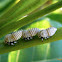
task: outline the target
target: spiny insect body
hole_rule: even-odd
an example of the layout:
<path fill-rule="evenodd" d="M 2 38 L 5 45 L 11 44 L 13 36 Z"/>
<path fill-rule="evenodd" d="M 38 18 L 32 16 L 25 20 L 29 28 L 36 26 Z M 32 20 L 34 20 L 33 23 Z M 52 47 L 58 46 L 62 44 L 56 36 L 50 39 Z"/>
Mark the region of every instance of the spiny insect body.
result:
<path fill-rule="evenodd" d="M 33 36 L 38 35 L 36 34 L 40 31 L 39 30 L 38 28 L 33 28 L 31 29 L 30 29 L 22 31 L 22 36 L 25 40 L 29 40 L 32 39 Z"/>
<path fill-rule="evenodd" d="M 18 39 L 19 40 L 22 36 L 22 30 L 14 32 L 11 34 L 7 34 L 5 37 L 5 43 L 9 45 L 14 45 L 15 42 L 16 44 Z"/>
<path fill-rule="evenodd" d="M 57 30 L 57 28 L 53 27 L 52 27 L 42 30 L 41 29 L 38 33 L 38 37 L 42 39 L 42 42 L 44 37 L 46 39 L 54 35 Z"/>
<path fill-rule="evenodd" d="M 57 30 L 57 28 L 53 27 L 51 27 L 46 29 L 41 30 L 37 28 L 34 28 L 26 30 L 21 30 L 14 32 L 11 34 L 7 34 L 5 37 L 5 43 L 9 45 L 14 45 L 14 43 L 17 43 L 17 39 L 18 41 L 21 37 L 22 38 L 26 40 L 29 40 L 33 38 L 33 36 L 37 36 L 36 35 L 40 38 L 42 39 L 42 42 L 44 37 L 45 39 L 51 37 L 49 36 L 53 36 Z"/>

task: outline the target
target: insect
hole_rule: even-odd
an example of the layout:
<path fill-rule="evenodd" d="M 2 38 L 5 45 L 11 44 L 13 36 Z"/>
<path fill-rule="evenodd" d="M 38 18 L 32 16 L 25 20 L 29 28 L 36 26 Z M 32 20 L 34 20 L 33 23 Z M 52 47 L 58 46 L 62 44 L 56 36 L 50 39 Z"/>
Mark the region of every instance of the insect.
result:
<path fill-rule="evenodd" d="M 11 34 L 7 34 L 5 37 L 5 43 L 9 45 L 14 45 L 15 42 L 16 44 L 18 39 L 19 40 L 21 38 L 22 34 L 22 30 L 14 32 Z"/>
<path fill-rule="evenodd" d="M 52 27 L 45 29 L 41 30 L 37 28 L 34 28 L 26 30 L 21 30 L 14 32 L 11 34 L 7 34 L 5 37 L 5 43 L 9 45 L 13 45 L 18 42 L 16 41 L 19 40 L 21 38 L 26 39 L 24 40 L 29 40 L 33 38 L 33 37 L 37 35 L 38 37 L 42 39 L 43 42 L 44 37 L 46 39 L 54 35 L 57 30 L 57 28 L 53 27 Z"/>
<path fill-rule="evenodd" d="M 34 28 L 26 30 L 25 29 L 22 33 L 22 37 L 26 40 L 28 40 L 32 39 L 33 36 L 37 35 L 37 34 L 39 30 L 38 28 Z"/>
<path fill-rule="evenodd" d="M 57 30 L 57 28 L 53 27 L 52 27 L 42 30 L 41 29 L 38 33 L 38 37 L 42 39 L 42 42 L 44 37 L 46 39 L 54 35 Z"/>

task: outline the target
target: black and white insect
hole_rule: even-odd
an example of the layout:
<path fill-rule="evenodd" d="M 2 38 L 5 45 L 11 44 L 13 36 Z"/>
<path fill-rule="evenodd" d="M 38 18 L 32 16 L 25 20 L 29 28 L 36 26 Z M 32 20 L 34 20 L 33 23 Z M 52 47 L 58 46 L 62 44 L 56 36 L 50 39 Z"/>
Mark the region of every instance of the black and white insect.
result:
<path fill-rule="evenodd" d="M 18 39 L 19 40 L 22 36 L 22 30 L 14 32 L 11 34 L 7 34 L 5 37 L 5 43 L 9 45 L 14 45 L 15 42 L 16 44 Z"/>
<path fill-rule="evenodd" d="M 22 32 L 22 36 L 25 40 L 29 40 L 32 39 L 33 36 L 37 35 L 37 33 L 41 30 L 37 28 L 33 28 L 31 29 L 25 30 Z"/>
<path fill-rule="evenodd" d="M 7 34 L 5 37 L 5 43 L 9 45 L 14 45 L 14 43 L 17 43 L 17 39 L 18 41 L 21 37 L 22 38 L 26 40 L 29 40 L 33 38 L 33 37 L 37 35 L 38 37 L 42 39 L 43 42 L 43 38 L 47 39 L 48 38 L 51 36 L 53 36 L 57 30 L 57 28 L 53 27 L 51 27 L 46 29 L 41 30 L 37 28 L 34 28 L 26 30 L 21 30 L 14 32 L 11 34 Z"/>
<path fill-rule="evenodd" d="M 57 28 L 53 27 L 52 27 L 42 30 L 41 29 L 38 33 L 38 37 L 42 39 L 42 42 L 44 37 L 46 39 L 54 35 L 57 30 Z"/>

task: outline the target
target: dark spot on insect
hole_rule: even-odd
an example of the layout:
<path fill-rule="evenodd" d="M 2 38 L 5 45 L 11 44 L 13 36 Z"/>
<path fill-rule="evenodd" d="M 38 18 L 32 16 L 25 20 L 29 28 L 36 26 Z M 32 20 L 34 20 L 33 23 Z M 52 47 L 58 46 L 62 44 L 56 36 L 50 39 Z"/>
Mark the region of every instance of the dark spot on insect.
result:
<path fill-rule="evenodd" d="M 42 41 L 43 43 L 43 37 L 41 37 Z"/>

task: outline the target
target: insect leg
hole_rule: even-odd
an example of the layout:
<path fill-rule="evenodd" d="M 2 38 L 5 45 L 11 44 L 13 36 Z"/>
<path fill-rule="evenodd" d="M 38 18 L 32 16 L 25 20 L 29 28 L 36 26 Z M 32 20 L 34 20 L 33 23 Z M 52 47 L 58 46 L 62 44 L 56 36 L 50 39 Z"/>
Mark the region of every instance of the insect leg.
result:
<path fill-rule="evenodd" d="M 14 42 L 7 42 L 8 45 L 14 45 Z"/>
<path fill-rule="evenodd" d="M 17 43 L 17 41 L 14 41 L 14 43 Z"/>
<path fill-rule="evenodd" d="M 32 39 L 32 37 L 28 37 L 23 39 L 28 40 Z"/>
<path fill-rule="evenodd" d="M 47 37 L 44 38 L 47 39 Z"/>
<path fill-rule="evenodd" d="M 28 38 L 27 36 L 27 40 L 30 40 L 29 36 Z"/>
<path fill-rule="evenodd" d="M 29 39 L 32 39 L 32 37 L 29 37 Z"/>
<path fill-rule="evenodd" d="M 41 37 L 42 41 L 43 43 L 43 37 Z"/>
<path fill-rule="evenodd" d="M 14 45 L 14 43 L 12 42 L 10 42 L 10 45 Z"/>
<path fill-rule="evenodd" d="M 10 45 L 10 42 L 7 42 L 8 45 Z"/>

